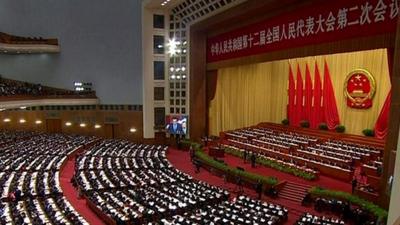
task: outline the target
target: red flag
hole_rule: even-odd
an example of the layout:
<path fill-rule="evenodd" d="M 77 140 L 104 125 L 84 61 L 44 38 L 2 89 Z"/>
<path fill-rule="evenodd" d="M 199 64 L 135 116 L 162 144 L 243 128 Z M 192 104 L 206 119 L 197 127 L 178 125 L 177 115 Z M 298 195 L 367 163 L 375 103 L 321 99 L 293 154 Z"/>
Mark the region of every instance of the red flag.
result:
<path fill-rule="evenodd" d="M 289 65 L 289 75 L 288 100 L 288 105 L 287 114 L 289 121 L 291 125 L 294 125 L 295 109 L 295 85 L 293 72 L 290 63 Z"/>
<path fill-rule="evenodd" d="M 383 105 L 380 113 L 375 125 L 374 132 L 375 130 L 375 137 L 379 139 L 384 139 L 386 136 L 388 132 L 388 125 L 390 108 L 391 100 L 391 90 L 390 90 L 385 100 L 384 105 Z"/>
<path fill-rule="evenodd" d="M 319 124 L 323 121 L 323 111 L 321 106 L 322 88 L 321 80 L 317 62 L 315 62 L 315 71 L 314 75 L 315 77 L 314 84 L 313 99 L 314 101 L 312 110 L 311 125 L 312 128 L 318 128 Z"/>
<path fill-rule="evenodd" d="M 312 83 L 311 76 L 308 64 L 306 64 L 305 84 L 304 101 L 304 119 L 308 120 L 311 124 L 312 108 L 312 99 L 313 95 L 312 90 Z"/>
<path fill-rule="evenodd" d="M 332 83 L 330 78 L 330 74 L 328 66 L 325 60 L 324 67 L 324 73 L 323 104 L 324 114 L 326 123 L 328 127 L 328 129 L 332 130 L 336 128 L 340 123 L 336 101 Z"/>
<path fill-rule="evenodd" d="M 374 128 L 375 133 L 375 137 L 379 139 L 383 139 L 387 136 L 388 130 L 388 123 L 390 111 L 391 97 L 392 91 L 390 90 L 386 98 L 379 115 Z M 389 77 L 391 80 L 393 73 L 393 62 L 394 50 L 393 48 L 389 48 L 388 50 L 387 48 L 387 56 L 389 72 Z"/>
<path fill-rule="evenodd" d="M 302 78 L 299 64 L 297 64 L 297 68 L 296 87 L 296 102 L 295 100 L 296 108 L 296 114 L 295 118 L 296 118 L 294 125 L 299 125 L 299 122 L 303 119 L 303 82 Z"/>

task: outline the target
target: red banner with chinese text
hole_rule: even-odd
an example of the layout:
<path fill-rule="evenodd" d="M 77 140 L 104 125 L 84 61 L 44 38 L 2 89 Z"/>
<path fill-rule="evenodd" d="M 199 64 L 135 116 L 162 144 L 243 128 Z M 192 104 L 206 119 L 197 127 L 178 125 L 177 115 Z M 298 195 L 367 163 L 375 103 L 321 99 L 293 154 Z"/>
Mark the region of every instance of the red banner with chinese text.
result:
<path fill-rule="evenodd" d="M 222 34 L 207 39 L 207 62 L 213 62 L 252 55 L 264 53 L 272 51 L 302 46 L 329 42 L 358 37 L 370 36 L 394 32 L 396 28 L 397 17 L 399 13 L 399 4 L 398 0 L 338 0 L 336 1 L 319 1 L 320 5 L 315 5 L 283 14 L 276 17 Z"/>

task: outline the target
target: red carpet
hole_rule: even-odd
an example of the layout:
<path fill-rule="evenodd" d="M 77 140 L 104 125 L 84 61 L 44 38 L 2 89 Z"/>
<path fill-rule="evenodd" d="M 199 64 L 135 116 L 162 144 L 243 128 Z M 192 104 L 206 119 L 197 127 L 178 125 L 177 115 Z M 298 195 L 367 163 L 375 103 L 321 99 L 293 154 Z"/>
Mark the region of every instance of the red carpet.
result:
<path fill-rule="evenodd" d="M 309 182 L 296 177 L 267 168 L 259 166 L 252 169 L 250 163 L 244 164 L 242 160 L 232 156 L 225 155 L 224 161 L 232 166 L 239 166 L 245 168 L 245 170 L 260 174 L 278 177 L 279 180 L 287 180 L 296 183 L 300 183 L 308 185 L 318 185 L 346 191 L 351 191 L 351 185 L 328 177 L 321 177 L 320 180 Z M 195 179 L 207 182 L 208 183 L 225 189 L 235 194 L 236 185 L 229 183 L 225 183 L 223 179 L 214 175 L 203 169 L 201 169 L 199 173 L 195 173 L 195 169 L 192 163 L 191 164 L 189 153 L 185 151 L 181 151 L 171 148 L 169 148 L 167 155 L 168 159 L 174 167 L 181 171 L 191 175 Z M 305 212 L 309 212 L 315 215 L 321 216 L 323 215 L 336 217 L 329 214 L 322 214 L 316 211 L 312 208 L 305 207 L 300 204 L 292 201 L 280 198 L 276 199 L 272 199 L 263 195 L 262 200 L 282 205 L 289 210 L 288 221 L 284 224 L 294 224 L 297 219 Z M 243 188 L 246 195 L 256 198 L 257 196 L 256 192 L 253 189 Z"/>
<path fill-rule="evenodd" d="M 79 214 L 83 216 L 87 221 L 88 222 L 93 225 L 105 225 L 105 223 L 86 205 L 86 201 L 83 199 L 79 199 L 77 198 L 78 194 L 76 190 L 70 182 L 71 179 L 74 173 L 75 157 L 71 157 L 71 159 L 67 161 L 66 165 L 64 167 L 60 172 L 60 184 L 63 191 L 64 196 L 65 196 Z"/>

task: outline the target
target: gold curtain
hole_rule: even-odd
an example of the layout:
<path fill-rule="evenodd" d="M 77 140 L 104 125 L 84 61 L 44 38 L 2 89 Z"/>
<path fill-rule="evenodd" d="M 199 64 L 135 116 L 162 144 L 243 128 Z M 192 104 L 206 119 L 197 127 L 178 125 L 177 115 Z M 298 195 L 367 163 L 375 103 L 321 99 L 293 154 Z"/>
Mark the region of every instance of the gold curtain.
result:
<path fill-rule="evenodd" d="M 357 134 L 361 135 L 364 128 L 373 128 L 391 86 L 390 82 L 386 48 L 374 50 L 346 53 L 290 59 L 219 69 L 216 93 L 210 104 L 209 113 L 209 120 L 210 134 L 217 135 L 222 131 L 255 125 L 261 122 L 268 122 L 279 123 L 286 118 L 286 111 L 288 99 L 288 76 L 290 63 L 296 80 L 297 65 L 299 63 L 304 82 L 306 62 L 309 66 L 312 78 L 314 81 L 314 66 L 317 62 L 322 82 L 324 73 L 324 59 L 328 65 L 334 89 L 341 123 L 346 127 L 346 133 Z M 373 101 L 373 106 L 368 109 L 354 109 L 347 106 L 343 90 L 346 76 L 352 71 L 359 68 L 368 70 L 374 77 L 376 81 L 376 92 Z"/>

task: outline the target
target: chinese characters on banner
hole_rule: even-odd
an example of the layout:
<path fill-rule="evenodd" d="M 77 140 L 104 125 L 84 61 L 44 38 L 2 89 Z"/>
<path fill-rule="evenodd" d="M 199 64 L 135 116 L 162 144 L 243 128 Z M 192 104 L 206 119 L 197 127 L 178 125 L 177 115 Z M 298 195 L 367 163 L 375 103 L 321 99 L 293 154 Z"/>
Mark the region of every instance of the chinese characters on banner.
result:
<path fill-rule="evenodd" d="M 262 53 L 275 50 L 298 47 L 310 44 L 315 44 L 340 40 L 341 39 L 376 35 L 386 33 L 394 32 L 396 28 L 397 17 L 399 13 L 399 0 L 340 0 L 328 2 L 314 7 L 314 5 L 278 16 L 259 23 L 254 24 L 226 33 L 213 37 L 207 39 L 207 62 L 212 62 L 251 55 Z"/>

